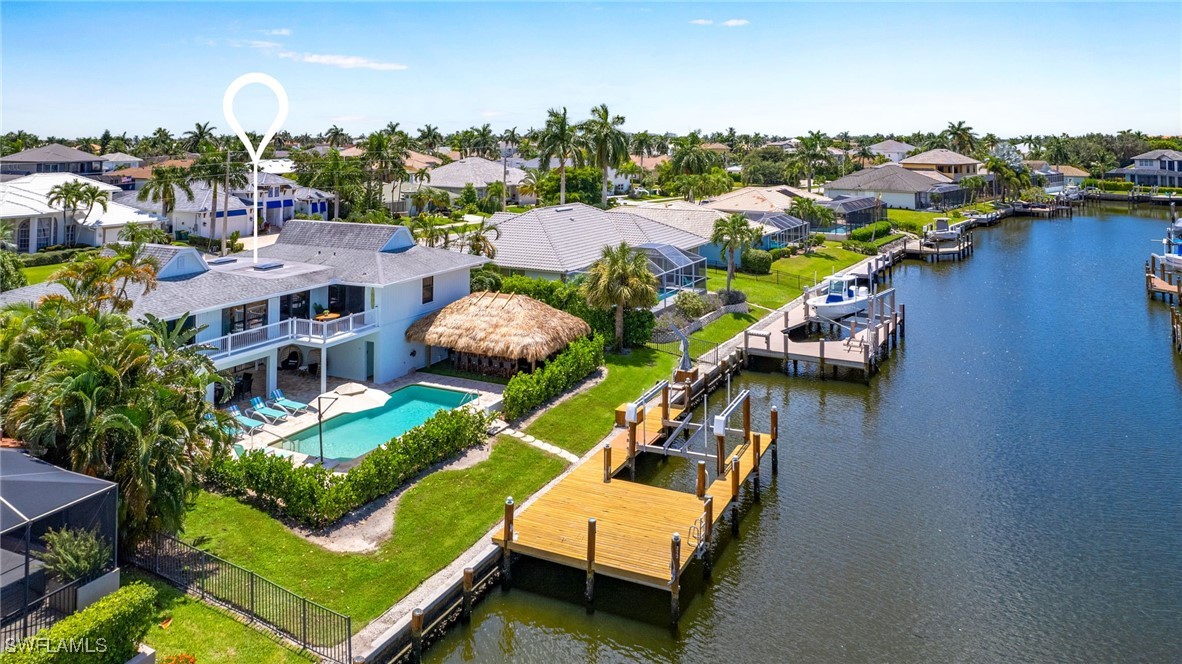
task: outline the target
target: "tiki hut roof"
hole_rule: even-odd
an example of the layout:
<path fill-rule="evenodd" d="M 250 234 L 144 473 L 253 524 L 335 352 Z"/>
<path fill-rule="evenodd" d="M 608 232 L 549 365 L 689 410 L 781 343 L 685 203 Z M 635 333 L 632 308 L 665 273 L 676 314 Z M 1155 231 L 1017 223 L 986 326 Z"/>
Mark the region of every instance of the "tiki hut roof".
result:
<path fill-rule="evenodd" d="M 478 355 L 535 361 L 542 360 L 579 338 L 591 333 L 589 325 L 582 319 L 520 294 L 478 292 L 456 301 L 412 324 L 406 331 L 406 340 Z"/>

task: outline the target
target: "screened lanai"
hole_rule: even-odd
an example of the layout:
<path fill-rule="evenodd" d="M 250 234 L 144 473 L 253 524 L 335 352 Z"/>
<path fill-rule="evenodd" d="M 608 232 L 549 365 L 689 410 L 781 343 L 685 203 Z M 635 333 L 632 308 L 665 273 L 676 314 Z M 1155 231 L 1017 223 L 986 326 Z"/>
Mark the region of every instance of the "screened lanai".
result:
<path fill-rule="evenodd" d="M 750 212 L 746 213 L 747 218 L 751 221 L 776 230 L 770 233 L 765 233 L 760 248 L 767 249 L 780 248 L 795 244 L 801 244 L 810 234 L 810 224 L 806 221 L 779 211 L 770 211 L 768 212 Z"/>
<path fill-rule="evenodd" d="M 669 244 L 646 243 L 636 246 L 648 256 L 649 268 L 658 281 L 658 299 L 662 301 L 682 291 L 704 292 L 706 285 L 706 258 L 680 249 Z"/>

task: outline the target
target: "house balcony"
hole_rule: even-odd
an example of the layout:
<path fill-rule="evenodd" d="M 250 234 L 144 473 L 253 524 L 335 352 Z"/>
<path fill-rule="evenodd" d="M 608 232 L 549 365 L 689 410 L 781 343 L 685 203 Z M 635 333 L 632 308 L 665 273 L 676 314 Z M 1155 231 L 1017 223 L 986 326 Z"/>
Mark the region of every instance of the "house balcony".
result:
<path fill-rule="evenodd" d="M 194 344 L 213 360 L 218 361 L 248 352 L 255 351 L 290 343 L 324 347 L 332 346 L 378 329 L 378 310 L 372 309 L 331 320 L 323 321 L 295 318 L 226 335 Z"/>

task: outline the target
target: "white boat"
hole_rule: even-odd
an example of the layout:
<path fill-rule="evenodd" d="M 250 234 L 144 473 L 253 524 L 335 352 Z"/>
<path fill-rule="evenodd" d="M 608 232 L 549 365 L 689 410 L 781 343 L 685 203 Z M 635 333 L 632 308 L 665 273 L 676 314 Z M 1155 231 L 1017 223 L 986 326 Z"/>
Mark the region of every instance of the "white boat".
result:
<path fill-rule="evenodd" d="M 1163 254 L 1160 258 L 1162 263 L 1168 267 L 1182 270 L 1182 219 L 1178 219 L 1175 210 L 1174 203 L 1170 203 L 1170 224 L 1167 228 L 1166 235 L 1161 241 L 1163 245 Z"/>
<path fill-rule="evenodd" d="M 815 315 L 834 320 L 866 310 L 869 297 L 869 289 L 865 286 L 858 286 L 856 276 L 835 276 L 828 279 L 828 286 L 825 294 L 808 298 L 806 302 Z"/>
<path fill-rule="evenodd" d="M 950 241 L 958 239 L 960 234 L 958 229 L 949 229 L 949 218 L 935 218 L 936 229 L 928 232 L 927 239 L 938 242 L 943 241 Z"/>

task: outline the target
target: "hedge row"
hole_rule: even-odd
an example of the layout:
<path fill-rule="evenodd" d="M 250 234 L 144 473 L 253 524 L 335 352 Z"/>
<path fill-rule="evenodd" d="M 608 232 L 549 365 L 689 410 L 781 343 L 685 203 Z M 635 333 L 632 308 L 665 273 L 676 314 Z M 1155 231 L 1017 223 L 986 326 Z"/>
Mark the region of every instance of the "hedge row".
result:
<path fill-rule="evenodd" d="M 1095 187 L 1104 192 L 1129 192 L 1135 187 L 1139 187 L 1144 190 L 1151 188 L 1146 185 L 1138 185 L 1132 182 L 1121 180 L 1101 180 L 1093 178 L 1088 178 L 1083 181 L 1082 186 L 1087 187 Z M 1182 188 L 1178 187 L 1173 187 L 1161 186 L 1157 188 L 1158 192 L 1163 194 L 1171 192 L 1182 194 Z"/>
<path fill-rule="evenodd" d="M 485 441 L 489 417 L 483 413 L 462 408 L 441 411 L 422 424 L 372 450 L 354 467 L 344 474 L 336 474 L 319 465 L 294 466 L 288 459 L 258 451 L 247 452 L 238 461 L 225 456 L 215 460 L 206 476 L 208 482 L 225 493 L 240 497 L 249 493 L 271 510 L 314 529 L 330 525 L 352 510 L 393 491 L 430 466 L 452 458 L 460 452 Z"/>
<path fill-rule="evenodd" d="M 91 253 L 98 253 L 98 248 L 83 245 L 57 249 L 51 247 L 33 254 L 20 254 L 19 257 L 24 267 L 32 267 L 67 263 L 80 254 Z"/>
<path fill-rule="evenodd" d="M 841 245 L 844 250 L 869 255 L 876 255 L 878 252 L 878 247 L 874 242 L 870 242 L 851 240 L 845 240 Z"/>
<path fill-rule="evenodd" d="M 769 274 L 771 271 L 772 261 L 772 257 L 770 253 L 759 249 L 749 248 L 742 253 L 741 258 L 741 267 L 744 272 L 755 274 Z"/>
<path fill-rule="evenodd" d="M 896 220 L 892 222 L 895 229 L 917 235 L 922 235 L 924 231 L 923 230 L 925 224 L 919 221 L 909 220 Z"/>
<path fill-rule="evenodd" d="M 219 253 L 221 249 L 221 238 L 208 238 L 201 236 L 190 234 L 184 242 L 189 245 L 209 253 Z M 233 231 L 227 238 L 227 247 L 228 253 L 237 253 L 244 250 L 244 245 L 239 239 L 241 234 L 237 231 Z"/>
<path fill-rule="evenodd" d="M 891 233 L 891 222 L 887 221 L 879 221 L 862 227 L 850 232 L 849 239 L 858 242 L 867 242 L 877 238 L 885 237 Z"/>
<path fill-rule="evenodd" d="M 614 313 L 608 309 L 594 309 L 587 305 L 579 284 L 520 276 L 507 276 L 502 281 L 502 292 L 522 294 L 584 319 L 595 332 L 614 339 L 615 329 Z M 630 346 L 637 346 L 649 343 L 656 323 L 654 314 L 646 308 L 626 310 L 624 320 L 624 344 Z"/>
<path fill-rule="evenodd" d="M 503 392 L 503 406 L 506 417 L 516 419 L 542 404 L 572 388 L 604 363 L 603 338 L 596 334 L 573 342 L 556 357 L 531 373 L 518 373 L 509 381 Z"/>
<path fill-rule="evenodd" d="M 136 655 L 139 644 L 147 633 L 156 615 L 155 601 L 156 591 L 145 583 L 135 582 L 122 587 L 79 612 L 70 615 L 12 648 L 2 659 L 5 664 L 122 664 Z"/>

